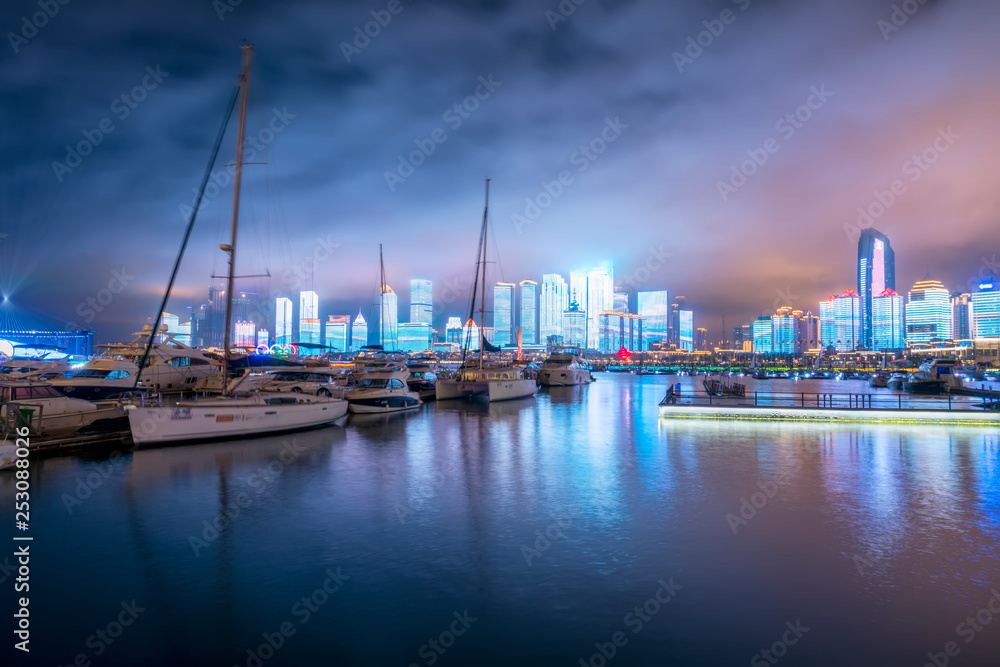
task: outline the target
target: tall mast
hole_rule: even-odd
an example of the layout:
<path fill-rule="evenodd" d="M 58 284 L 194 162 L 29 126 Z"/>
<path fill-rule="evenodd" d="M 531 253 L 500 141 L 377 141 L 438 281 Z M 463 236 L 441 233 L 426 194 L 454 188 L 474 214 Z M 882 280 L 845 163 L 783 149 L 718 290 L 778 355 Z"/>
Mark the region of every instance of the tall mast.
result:
<path fill-rule="evenodd" d="M 479 331 L 481 339 L 480 344 L 479 369 L 482 370 L 485 343 L 484 322 L 485 298 L 486 270 L 486 266 L 488 234 L 488 212 L 489 190 L 490 179 L 486 178 L 486 188 L 484 214 L 483 221 L 483 236 L 481 266 L 482 274 L 481 291 L 480 322 Z"/>
<path fill-rule="evenodd" d="M 223 396 L 228 394 L 229 351 L 231 342 L 232 313 L 235 269 L 235 253 L 236 249 L 242 168 L 243 148 L 245 133 L 245 121 L 246 117 L 248 80 L 253 50 L 252 46 L 243 45 L 243 66 L 239 85 L 241 89 L 235 164 L 234 197 L 231 237 L 230 245 L 220 245 L 221 249 L 229 254 L 229 262 L 226 297 L 227 301 L 224 337 L 223 364 L 222 371 L 223 385 L 222 390 Z"/>

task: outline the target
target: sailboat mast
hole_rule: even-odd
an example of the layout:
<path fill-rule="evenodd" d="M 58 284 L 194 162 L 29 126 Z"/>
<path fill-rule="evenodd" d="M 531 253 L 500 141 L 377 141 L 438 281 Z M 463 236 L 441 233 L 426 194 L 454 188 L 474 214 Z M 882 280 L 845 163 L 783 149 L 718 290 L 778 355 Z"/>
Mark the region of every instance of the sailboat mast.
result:
<path fill-rule="evenodd" d="M 481 266 L 482 275 L 480 305 L 480 321 L 479 332 L 481 339 L 480 344 L 479 367 L 482 370 L 485 342 L 484 314 L 485 304 L 486 266 L 488 234 L 488 213 L 489 191 L 490 179 L 487 178 L 483 224 L 483 236 Z"/>
<path fill-rule="evenodd" d="M 222 393 L 226 396 L 228 386 L 229 354 L 231 340 L 232 314 L 235 268 L 235 261 L 242 172 L 242 164 L 246 114 L 248 94 L 247 93 L 249 73 L 252 58 L 253 48 L 248 45 L 243 45 L 243 67 L 240 79 L 240 85 L 241 91 L 235 164 L 234 191 L 234 199 L 231 238 L 229 246 L 220 247 L 229 254 L 229 262 L 226 297 L 227 301 L 224 335 L 224 341 L 222 375 Z"/>

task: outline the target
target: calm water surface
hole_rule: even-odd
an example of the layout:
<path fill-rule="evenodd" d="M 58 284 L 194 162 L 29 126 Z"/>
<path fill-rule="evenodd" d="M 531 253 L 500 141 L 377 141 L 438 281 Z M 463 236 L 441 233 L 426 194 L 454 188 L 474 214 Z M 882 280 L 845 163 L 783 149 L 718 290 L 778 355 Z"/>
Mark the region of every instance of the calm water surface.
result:
<path fill-rule="evenodd" d="M 581 665 L 915 665 L 930 664 L 929 652 L 952 665 L 1000 665 L 999 609 L 1000 592 L 1000 447 L 996 430 L 971 427 L 694 423 L 659 420 L 656 405 L 672 377 L 602 374 L 592 387 L 545 390 L 534 400 L 488 405 L 431 403 L 415 414 L 349 420 L 346 425 L 288 436 L 209 445 L 152 449 L 111 457 L 66 457 L 33 461 L 30 661 L 12 651 L 9 628 L 3 651 L 23 664 L 68 665 L 81 656 L 95 665 Z M 12 527 L 13 477 L 0 475 L 0 519 Z M 11 575 L 4 569 L 4 604 L 12 608 Z M 793 391 L 825 391 L 817 381 Z"/>

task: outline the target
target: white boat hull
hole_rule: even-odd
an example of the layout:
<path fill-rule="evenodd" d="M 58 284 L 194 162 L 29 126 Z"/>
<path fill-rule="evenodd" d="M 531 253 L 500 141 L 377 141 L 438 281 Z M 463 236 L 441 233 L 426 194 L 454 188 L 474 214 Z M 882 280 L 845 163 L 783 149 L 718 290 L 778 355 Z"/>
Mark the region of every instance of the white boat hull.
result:
<path fill-rule="evenodd" d="M 589 370 L 577 369 L 543 369 L 539 371 L 538 377 L 539 381 L 542 386 L 574 386 L 592 383 L 593 377 Z"/>
<path fill-rule="evenodd" d="M 8 406 L 13 405 L 33 411 L 30 422 L 34 434 L 49 436 L 67 435 L 72 434 L 100 419 L 109 419 L 123 416 L 124 412 L 121 406 L 117 404 L 103 404 L 91 410 L 61 412 L 61 413 L 46 412 L 43 406 L 41 410 L 41 419 L 38 415 L 39 406 L 20 401 L 15 404 L 9 404 L 3 407 L 2 416 L 6 420 Z"/>
<path fill-rule="evenodd" d="M 329 424 L 347 413 L 348 405 L 346 401 L 338 399 L 275 404 L 259 403 L 252 399 L 205 400 L 195 403 L 184 403 L 170 407 L 137 407 L 127 411 L 133 440 L 136 445 L 221 439 L 263 435 L 318 427 Z"/>
<path fill-rule="evenodd" d="M 442 400 L 483 397 L 492 402 L 530 397 L 535 395 L 538 387 L 535 381 L 531 379 L 506 379 L 502 380 L 474 381 L 450 380 L 438 380 L 435 388 L 437 400 Z"/>

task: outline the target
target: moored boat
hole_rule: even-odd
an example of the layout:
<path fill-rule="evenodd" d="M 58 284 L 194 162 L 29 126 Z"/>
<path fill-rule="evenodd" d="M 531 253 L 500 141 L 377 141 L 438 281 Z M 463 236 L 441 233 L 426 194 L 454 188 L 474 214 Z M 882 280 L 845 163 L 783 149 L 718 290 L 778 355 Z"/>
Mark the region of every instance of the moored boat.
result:
<path fill-rule="evenodd" d="M 538 382 L 543 386 L 571 386 L 588 384 L 594 381 L 589 365 L 578 346 L 557 346 L 545 360 L 538 372 Z"/>
<path fill-rule="evenodd" d="M 405 382 L 409 372 L 405 370 L 370 371 L 360 379 L 356 386 L 345 394 L 351 413 L 380 413 L 395 412 L 416 409 L 421 406 L 421 400 L 416 392 L 411 391 Z"/>

